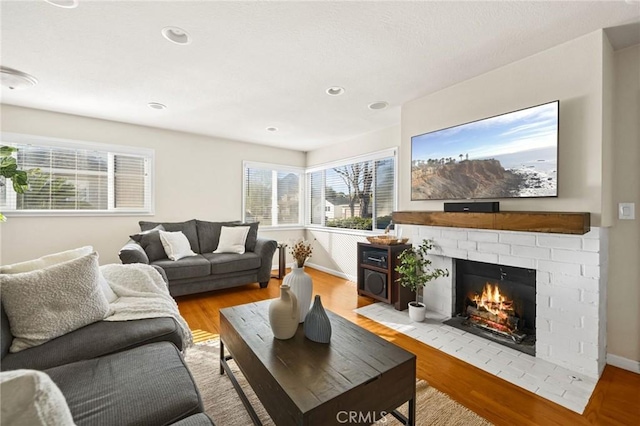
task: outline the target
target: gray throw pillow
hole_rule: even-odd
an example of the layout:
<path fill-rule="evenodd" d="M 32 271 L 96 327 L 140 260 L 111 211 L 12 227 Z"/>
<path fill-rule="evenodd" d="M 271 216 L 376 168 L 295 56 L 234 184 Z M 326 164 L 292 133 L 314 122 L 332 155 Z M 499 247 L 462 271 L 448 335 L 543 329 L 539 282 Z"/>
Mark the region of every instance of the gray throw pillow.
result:
<path fill-rule="evenodd" d="M 130 238 L 140 244 L 147 256 L 150 263 L 162 259 L 166 259 L 167 257 L 164 247 L 160 239 L 159 231 L 164 231 L 165 229 L 162 225 L 158 225 L 151 229 L 142 231 L 142 232 L 136 234 L 130 235 Z"/>
<path fill-rule="evenodd" d="M 98 253 L 94 253 L 45 268 L 29 272 L 7 275 L 0 275 L 0 288 L 3 307 L 8 318 L 13 339 L 9 352 L 17 352 L 43 343 L 92 323 L 102 320 L 109 311 L 109 305 L 99 283 Z"/>

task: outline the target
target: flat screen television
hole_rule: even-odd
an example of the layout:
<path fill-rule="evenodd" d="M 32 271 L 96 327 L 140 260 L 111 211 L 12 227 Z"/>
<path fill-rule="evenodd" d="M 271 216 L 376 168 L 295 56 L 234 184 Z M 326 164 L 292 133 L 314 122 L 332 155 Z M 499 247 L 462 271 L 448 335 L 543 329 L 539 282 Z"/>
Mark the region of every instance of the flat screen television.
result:
<path fill-rule="evenodd" d="M 411 142 L 411 200 L 441 200 L 542 197 L 558 197 L 558 167 L 559 100 L 412 137 Z"/>

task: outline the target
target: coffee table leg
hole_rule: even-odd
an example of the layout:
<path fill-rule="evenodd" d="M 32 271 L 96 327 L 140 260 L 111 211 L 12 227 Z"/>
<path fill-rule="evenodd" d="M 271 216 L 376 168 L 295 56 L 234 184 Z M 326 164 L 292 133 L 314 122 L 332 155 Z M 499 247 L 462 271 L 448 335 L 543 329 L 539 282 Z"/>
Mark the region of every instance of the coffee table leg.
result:
<path fill-rule="evenodd" d="M 415 394 L 413 398 L 409 400 L 407 424 L 413 426 L 415 426 Z"/>
<path fill-rule="evenodd" d="M 224 345 L 221 339 L 220 342 L 220 375 L 224 374 L 226 372 L 234 388 L 238 394 L 254 425 L 257 426 L 263 426 L 258 416 L 236 378 L 233 372 L 227 362 L 234 358 L 230 355 L 225 356 L 224 351 Z"/>
<path fill-rule="evenodd" d="M 219 357 L 220 363 L 219 370 L 219 374 L 222 375 L 224 374 L 224 369 L 223 365 L 224 359 L 224 345 L 221 339 L 220 341 L 220 350 Z"/>

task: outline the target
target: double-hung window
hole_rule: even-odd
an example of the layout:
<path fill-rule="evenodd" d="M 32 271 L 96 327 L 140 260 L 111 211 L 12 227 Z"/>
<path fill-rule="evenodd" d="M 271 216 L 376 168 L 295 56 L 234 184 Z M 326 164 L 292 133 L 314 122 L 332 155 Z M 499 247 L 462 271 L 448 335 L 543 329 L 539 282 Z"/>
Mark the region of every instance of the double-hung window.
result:
<path fill-rule="evenodd" d="M 243 162 L 244 173 L 243 182 L 243 220 L 247 222 L 260 222 L 262 226 L 301 226 L 303 221 L 302 211 L 303 201 L 302 192 L 303 188 L 302 181 L 304 169 L 294 167 L 252 162 Z"/>
<path fill-rule="evenodd" d="M 11 134 L 2 134 L 0 145 L 6 145 L 18 148 L 14 155 L 19 169 L 29 172 L 29 189 L 22 194 L 15 193 L 11 185 L 4 184 L 0 188 L 0 212 L 13 214 L 153 214 L 153 193 L 152 188 L 154 151 L 149 149 L 62 140 L 32 136 Z"/>
<path fill-rule="evenodd" d="M 391 220 L 391 216 L 396 204 L 396 148 L 312 168 L 307 170 L 307 203 L 309 210 L 306 224 L 311 225 L 362 230 L 378 230 L 386 228 Z"/>

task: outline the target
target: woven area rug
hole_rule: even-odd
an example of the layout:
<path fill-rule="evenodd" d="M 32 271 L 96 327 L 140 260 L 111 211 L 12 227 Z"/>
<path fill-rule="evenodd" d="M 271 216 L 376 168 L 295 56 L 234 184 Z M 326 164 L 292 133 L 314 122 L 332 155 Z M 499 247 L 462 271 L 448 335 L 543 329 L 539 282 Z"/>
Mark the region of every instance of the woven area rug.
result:
<path fill-rule="evenodd" d="M 227 376 L 219 374 L 219 340 L 214 340 L 201 343 L 187 350 L 185 359 L 201 393 L 205 411 L 218 426 L 245 426 L 251 424 L 251 420 L 230 381 Z M 417 384 L 416 413 L 416 425 L 449 425 L 453 426 L 492 425 L 490 423 L 451 399 L 445 394 L 429 386 L 425 381 L 419 380 Z M 231 361 L 230 366 L 264 425 L 275 425 L 242 375 L 235 363 Z M 391 425 L 397 425 L 401 424 L 390 415 L 380 420 L 378 424 Z M 406 415 L 406 404 L 399 410 Z"/>

